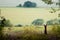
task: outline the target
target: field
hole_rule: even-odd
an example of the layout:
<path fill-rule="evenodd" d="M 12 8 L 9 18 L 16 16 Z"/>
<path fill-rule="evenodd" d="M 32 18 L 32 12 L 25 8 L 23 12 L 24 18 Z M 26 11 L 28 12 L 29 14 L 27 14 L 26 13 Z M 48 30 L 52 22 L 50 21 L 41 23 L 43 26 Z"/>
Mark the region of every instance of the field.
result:
<path fill-rule="evenodd" d="M 3 40 L 60 40 L 60 34 L 59 34 L 60 33 L 60 30 L 59 30 L 60 29 L 60 25 L 59 28 L 58 28 L 58 25 L 51 26 L 51 25 L 50 26 L 47 26 L 47 34 L 44 34 L 44 26 L 39 26 L 39 27 L 38 26 L 23 26 L 23 27 L 4 27 L 4 29 L 3 29 L 3 34 L 5 35 L 3 37 L 5 38 Z M 58 29 L 58 30 L 57 30 Z M 59 32 L 58 32 L 59 31 Z"/>
<path fill-rule="evenodd" d="M 44 26 L 39 26 L 39 27 L 36 27 L 36 26 L 23 26 L 23 27 L 4 27 L 4 29 L 3 32 L 6 40 L 56 40 L 58 37 L 56 38 L 56 35 L 55 34 L 56 34 L 56 27 L 50 26 L 47 27 L 47 32 L 48 34 L 46 35 L 44 34 Z M 59 37 L 60 37 L 60 36 Z"/>
<path fill-rule="evenodd" d="M 32 26 L 25 26 L 21 27 L 4 27 L 4 31 L 3 29 L 4 34 L 8 33 L 7 34 L 11 32 L 22 32 L 28 30 L 26 31 L 30 31 L 34 32 L 35 31 L 40 33 L 44 33 L 44 26 L 38 26 L 40 27 Z M 47 29 L 48 32 L 52 30 L 53 27 L 52 26 L 48 26 Z"/>

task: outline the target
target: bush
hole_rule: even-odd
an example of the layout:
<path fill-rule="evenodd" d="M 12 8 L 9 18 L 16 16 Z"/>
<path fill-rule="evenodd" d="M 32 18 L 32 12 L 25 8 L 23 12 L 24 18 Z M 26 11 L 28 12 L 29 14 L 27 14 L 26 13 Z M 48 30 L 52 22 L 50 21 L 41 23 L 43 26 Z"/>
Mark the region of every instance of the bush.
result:
<path fill-rule="evenodd" d="M 3 31 L 2 33 L 3 27 L 0 26 L 0 40 L 4 39 L 3 38 Z"/>

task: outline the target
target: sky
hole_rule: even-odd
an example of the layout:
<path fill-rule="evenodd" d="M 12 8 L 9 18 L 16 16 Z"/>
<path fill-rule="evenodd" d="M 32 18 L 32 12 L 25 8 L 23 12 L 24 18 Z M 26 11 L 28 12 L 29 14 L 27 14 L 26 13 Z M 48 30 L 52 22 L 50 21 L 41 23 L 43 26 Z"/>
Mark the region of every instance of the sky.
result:
<path fill-rule="evenodd" d="M 54 4 L 50 5 L 45 4 L 42 0 L 0 0 L 0 6 L 3 7 L 1 6 L 6 7 L 4 6 L 9 7 L 15 7 L 20 4 L 22 4 L 23 5 L 25 1 L 37 2 L 35 3 L 37 3 L 37 7 L 58 7 Z M 51 1 L 58 2 L 58 0 L 57 0 L 53 0 Z"/>

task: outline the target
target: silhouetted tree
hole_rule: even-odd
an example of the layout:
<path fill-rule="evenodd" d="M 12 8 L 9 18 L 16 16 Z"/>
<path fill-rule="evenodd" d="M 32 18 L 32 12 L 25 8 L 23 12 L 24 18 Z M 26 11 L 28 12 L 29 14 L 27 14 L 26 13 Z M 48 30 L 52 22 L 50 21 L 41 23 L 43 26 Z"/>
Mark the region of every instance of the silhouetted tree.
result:
<path fill-rule="evenodd" d="M 48 24 L 44 25 L 44 34 L 47 34 L 47 25 Z"/>

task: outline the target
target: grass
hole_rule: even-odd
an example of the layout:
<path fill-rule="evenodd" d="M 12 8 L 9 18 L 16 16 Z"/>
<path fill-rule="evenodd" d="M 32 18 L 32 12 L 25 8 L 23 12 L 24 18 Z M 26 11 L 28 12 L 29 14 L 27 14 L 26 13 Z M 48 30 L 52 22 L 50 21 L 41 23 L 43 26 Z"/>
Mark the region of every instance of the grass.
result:
<path fill-rule="evenodd" d="M 43 33 L 44 31 L 44 26 L 39 27 L 31 26 L 26 26 L 22 27 L 5 27 L 3 31 L 6 33 L 12 32 L 16 32 L 19 31 L 17 32 L 21 31 L 19 32 L 27 30 L 28 31 L 37 31 L 35 32 Z M 52 30 L 53 27 L 52 26 L 48 26 L 47 28 L 48 32 Z M 10 29 L 9 30 L 9 28 L 10 28 Z"/>
<path fill-rule="evenodd" d="M 43 26 L 41 27 L 30 26 L 18 27 L 5 27 L 3 31 L 4 35 L 4 40 L 60 40 L 60 26 L 56 25 L 58 26 L 53 25 L 55 26 L 48 26 L 47 28 L 48 32 L 47 30 L 48 34 L 46 36 L 44 33 L 44 27 Z"/>

